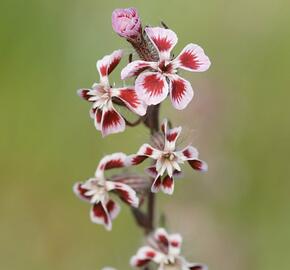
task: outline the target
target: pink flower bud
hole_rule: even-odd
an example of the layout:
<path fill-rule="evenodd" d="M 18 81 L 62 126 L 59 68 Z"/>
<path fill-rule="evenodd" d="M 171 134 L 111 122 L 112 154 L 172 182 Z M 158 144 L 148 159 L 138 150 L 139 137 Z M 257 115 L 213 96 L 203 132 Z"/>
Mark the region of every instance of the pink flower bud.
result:
<path fill-rule="evenodd" d="M 142 27 L 141 26 L 140 18 L 139 18 L 137 10 L 134 8 L 129 8 L 125 9 L 115 9 L 112 14 L 112 26 L 115 32 L 121 36 L 127 38 L 135 38 L 139 36 L 141 32 Z"/>

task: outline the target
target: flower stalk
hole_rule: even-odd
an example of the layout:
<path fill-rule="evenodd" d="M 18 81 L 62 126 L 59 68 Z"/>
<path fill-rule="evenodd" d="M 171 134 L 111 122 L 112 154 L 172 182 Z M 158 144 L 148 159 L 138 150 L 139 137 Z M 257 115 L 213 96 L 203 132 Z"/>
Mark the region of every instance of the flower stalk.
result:
<path fill-rule="evenodd" d="M 113 220 L 119 215 L 122 206 L 114 200 L 114 195 L 130 207 L 136 223 L 144 232 L 148 245 L 140 248 L 130 261 L 132 266 L 150 270 L 149 262 L 157 264 L 160 270 L 171 268 L 178 270 L 205 270 L 206 266 L 202 264 L 190 263 L 180 255 L 182 239 L 180 234 L 169 234 L 162 228 L 157 228 L 156 220 L 156 193 L 161 192 L 171 196 L 174 191 L 174 179 L 181 176 L 182 171 L 181 167 L 186 161 L 194 170 L 202 172 L 207 171 L 207 164 L 199 158 L 199 154 L 196 148 L 190 145 L 180 149 L 175 145 L 182 131 L 182 127 L 172 127 L 171 122 L 166 119 L 160 122 L 160 107 L 162 102 L 169 97 L 175 109 L 182 110 L 188 106 L 193 97 L 192 84 L 180 76 L 180 69 L 192 72 L 204 72 L 210 67 L 210 61 L 200 46 L 192 43 L 188 44 L 177 57 L 174 57 L 172 51 L 178 40 L 177 36 L 165 23 L 161 22 L 162 27 L 147 27 L 143 28 L 136 8 L 116 9 L 112 14 L 112 26 L 115 32 L 131 44 L 139 59 L 134 60 L 131 52 L 129 56 L 129 62 L 122 70 L 120 75 L 121 79 L 134 78 L 134 85 L 122 87 L 113 87 L 109 80 L 109 76 L 120 62 L 123 56 L 123 50 L 117 50 L 99 60 L 96 64 L 100 79 L 89 88 L 80 89 L 78 93 L 81 98 L 91 103 L 90 115 L 93 120 L 96 129 L 105 137 L 111 134 L 122 132 L 128 127 L 134 127 L 142 123 L 147 127 L 150 133 L 152 144 L 144 143 L 134 155 L 128 155 L 121 153 L 115 153 L 104 157 L 100 160 L 94 176 L 83 182 L 77 182 L 74 186 L 74 192 L 78 197 L 91 205 L 90 218 L 93 223 L 100 224 L 108 230 L 112 229 Z M 122 173 L 112 176 L 107 176 L 107 170 L 136 166 L 148 159 L 152 159 L 150 166 L 146 169 L 147 177 Z M 115 105 L 121 106 L 136 114 L 138 117 L 133 123 L 126 119 L 118 110 Z M 145 200 L 147 205 L 143 211 L 141 207 Z M 161 216 L 164 221 L 166 216 Z"/>

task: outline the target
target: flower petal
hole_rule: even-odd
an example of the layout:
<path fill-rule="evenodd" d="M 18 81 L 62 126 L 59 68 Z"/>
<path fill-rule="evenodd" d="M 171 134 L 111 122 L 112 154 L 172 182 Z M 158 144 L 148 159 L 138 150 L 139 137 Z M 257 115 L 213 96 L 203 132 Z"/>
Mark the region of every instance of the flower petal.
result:
<path fill-rule="evenodd" d="M 176 156 L 183 161 L 193 160 L 197 159 L 199 154 L 197 149 L 194 147 L 190 145 L 186 147 L 183 150 L 175 152 Z"/>
<path fill-rule="evenodd" d="M 165 77 L 162 75 L 156 72 L 142 72 L 137 78 L 135 82 L 135 87 L 137 94 L 141 100 L 142 100 L 148 105 L 154 105 L 158 104 L 164 100 L 167 97 L 168 93 L 168 84 Z"/>
<path fill-rule="evenodd" d="M 177 127 L 168 130 L 165 136 L 165 151 L 174 151 L 176 147 L 176 142 L 181 133 L 182 129 L 181 127 Z"/>
<path fill-rule="evenodd" d="M 151 261 L 153 261 L 157 263 L 161 263 L 161 262 L 164 257 L 165 256 L 161 253 L 148 246 L 143 246 L 145 247 L 142 247 L 138 250 L 136 255 L 131 258 L 130 262 L 131 266 L 136 267 L 140 267 L 144 266 L 150 262 Z"/>
<path fill-rule="evenodd" d="M 122 132 L 125 130 L 125 122 L 121 115 L 117 112 L 111 104 L 106 106 L 103 109 L 102 120 L 101 120 L 102 136 L 104 137 L 110 134 Z"/>
<path fill-rule="evenodd" d="M 129 63 L 125 68 L 122 69 L 121 74 L 121 79 L 124 80 L 131 77 L 136 76 L 137 76 L 144 71 L 150 68 L 155 69 L 159 68 L 158 67 L 158 64 L 155 62 L 150 62 L 139 60 Z"/>
<path fill-rule="evenodd" d="M 162 153 L 161 151 L 152 147 L 151 145 L 147 144 L 143 144 L 140 148 L 137 153 L 137 155 L 145 156 L 149 157 L 153 159 L 158 159 Z"/>
<path fill-rule="evenodd" d="M 126 161 L 127 157 L 124 153 L 118 152 L 120 153 L 116 153 L 103 157 L 99 163 L 99 164 L 95 173 L 95 176 L 98 178 L 102 177 L 105 170 L 113 169 L 117 168 L 121 168 L 126 166 Z"/>
<path fill-rule="evenodd" d="M 135 191 L 128 185 L 123 183 L 110 181 L 106 181 L 106 187 L 108 191 L 113 191 L 117 193 L 122 200 L 131 206 L 137 208 L 139 205 L 139 199 L 137 196 Z"/>
<path fill-rule="evenodd" d="M 182 238 L 180 234 L 173 234 L 169 235 L 169 254 L 172 255 L 176 256 L 180 254 L 181 246 L 182 242 Z"/>
<path fill-rule="evenodd" d="M 109 200 L 106 205 L 107 210 L 109 215 L 111 219 L 111 220 L 115 219 L 118 215 L 120 211 L 120 207 L 117 203 L 112 200 Z"/>
<path fill-rule="evenodd" d="M 145 172 L 150 176 L 154 178 L 156 178 L 156 177 L 158 173 L 155 166 L 151 166 L 151 167 L 145 169 Z"/>
<path fill-rule="evenodd" d="M 156 193 L 160 191 L 161 187 L 161 176 L 159 175 L 158 174 L 153 182 L 152 186 L 151 187 L 151 192 Z"/>
<path fill-rule="evenodd" d="M 164 193 L 170 195 L 172 195 L 174 191 L 174 182 L 173 177 L 171 177 L 168 175 L 166 175 L 162 181 L 161 188 Z"/>
<path fill-rule="evenodd" d="M 118 88 L 112 89 L 112 91 L 113 95 L 123 101 L 130 110 L 142 116 L 146 114 L 147 106 L 142 100 L 140 100 L 136 93 L 135 89 L 132 87 L 125 87 L 123 88 Z"/>
<path fill-rule="evenodd" d="M 161 243 L 163 246 L 168 247 L 169 245 L 169 238 L 168 234 L 164 228 L 159 228 L 155 230 L 154 235 L 155 240 Z"/>
<path fill-rule="evenodd" d="M 177 58 L 173 60 L 173 64 L 177 67 L 179 67 L 186 70 L 194 72 L 201 72 L 205 71 L 210 67 L 211 63 L 208 57 L 204 52 L 204 51 L 199 45 L 190 43 L 186 46 L 178 56 Z"/>
<path fill-rule="evenodd" d="M 112 53 L 112 54 L 104 56 L 102 59 L 97 61 L 97 68 L 100 75 L 101 82 L 105 82 L 106 83 L 108 82 L 108 78 L 107 77 L 115 68 L 119 63 L 121 60 L 123 53 L 123 51 L 121 50 L 117 50 Z"/>
<path fill-rule="evenodd" d="M 188 160 L 188 162 L 192 168 L 198 171 L 204 172 L 208 171 L 208 167 L 207 163 L 201 160 L 197 159 L 192 159 L 194 160 Z"/>
<path fill-rule="evenodd" d="M 85 193 L 89 190 L 82 187 L 83 184 L 80 182 L 78 182 L 74 184 L 73 189 L 74 193 L 81 199 L 85 201 L 90 202 L 92 196 L 87 196 Z"/>
<path fill-rule="evenodd" d="M 85 100 L 86 100 L 88 101 L 91 97 L 92 95 L 89 93 L 93 90 L 89 89 L 79 89 L 77 92 L 78 96 L 79 96 Z"/>
<path fill-rule="evenodd" d="M 150 39 L 158 51 L 161 59 L 169 60 L 170 58 L 170 53 L 176 44 L 178 40 L 177 36 L 176 35 L 172 30 L 159 27 L 148 27 L 144 29 L 147 35 Z"/>
<path fill-rule="evenodd" d="M 94 118 L 93 116 L 95 128 L 98 130 L 101 130 L 101 124 L 103 112 L 101 109 L 92 109 L 93 112 L 91 113 L 94 113 Z"/>
<path fill-rule="evenodd" d="M 173 106 L 177 109 L 180 110 L 184 109 L 192 99 L 194 95 L 192 87 L 190 83 L 186 80 L 177 75 L 171 75 L 170 78 L 171 83 L 170 86 L 171 92 L 170 90 L 170 95 Z"/>
<path fill-rule="evenodd" d="M 93 205 L 90 212 L 91 221 L 94 223 L 104 225 L 107 230 L 111 230 L 112 226 L 111 220 L 108 213 L 106 208 L 104 208 L 101 202 L 98 203 Z"/>

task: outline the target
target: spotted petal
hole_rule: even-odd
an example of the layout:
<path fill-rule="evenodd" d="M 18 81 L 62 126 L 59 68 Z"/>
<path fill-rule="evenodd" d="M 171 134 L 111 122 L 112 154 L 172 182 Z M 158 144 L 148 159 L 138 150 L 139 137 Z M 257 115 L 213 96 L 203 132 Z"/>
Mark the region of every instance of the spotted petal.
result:
<path fill-rule="evenodd" d="M 183 161 L 193 160 L 197 159 L 199 154 L 197 149 L 194 147 L 190 145 L 186 147 L 183 150 L 175 152 L 178 157 L 179 158 Z"/>
<path fill-rule="evenodd" d="M 118 88 L 112 89 L 113 96 L 117 97 L 118 98 L 123 101 L 130 110 L 142 116 L 146 114 L 147 106 L 142 100 L 140 100 L 136 93 L 135 89 L 132 87 L 126 87 L 122 88 Z"/>
<path fill-rule="evenodd" d="M 112 54 L 104 56 L 102 59 L 97 61 L 97 68 L 100 75 L 100 81 L 107 84 L 108 82 L 108 76 L 115 68 L 119 63 L 121 60 L 123 54 L 122 50 L 117 50 L 112 53 Z"/>
<path fill-rule="evenodd" d="M 160 191 L 162 182 L 161 181 L 161 176 L 159 175 L 157 175 L 152 184 L 151 188 L 151 192 L 156 193 Z"/>
<path fill-rule="evenodd" d="M 110 134 L 122 132 L 125 130 L 125 125 L 126 127 L 125 121 L 121 115 L 115 110 L 112 104 L 106 105 L 103 109 L 101 124 L 101 128 L 102 136 L 104 137 Z"/>
<path fill-rule="evenodd" d="M 171 85 L 170 89 L 171 89 L 170 93 L 170 97 L 173 105 L 176 109 L 180 110 L 185 109 L 194 96 L 194 93 L 191 84 L 186 80 L 177 75 L 171 75 L 170 78 Z"/>
<path fill-rule="evenodd" d="M 160 59 L 169 60 L 170 58 L 170 53 L 171 51 L 177 43 L 178 39 L 176 35 L 172 30 L 159 27 L 148 27 L 144 29 L 147 35 L 154 45 L 158 51 L 159 53 Z"/>
<path fill-rule="evenodd" d="M 137 196 L 135 191 L 128 185 L 123 183 L 110 181 L 106 181 L 106 187 L 108 191 L 113 191 L 117 193 L 122 200 L 131 206 L 137 208 L 139 205 L 139 199 Z"/>
<path fill-rule="evenodd" d="M 156 62 L 150 62 L 139 60 L 137 60 L 130 63 L 124 68 L 122 69 L 121 74 L 121 79 L 124 80 L 131 77 L 136 76 L 137 76 L 142 72 L 150 68 L 155 69 L 157 69 L 158 65 Z"/>
<path fill-rule="evenodd" d="M 154 105 L 158 104 L 164 100 L 167 96 L 168 94 L 168 84 L 165 77 L 161 74 L 156 72 L 142 72 L 137 78 L 135 82 L 135 87 L 137 94 L 141 100 L 142 100 L 148 105 Z"/>
<path fill-rule="evenodd" d="M 199 45 L 190 43 L 192 44 L 187 45 L 173 62 L 173 64 L 177 67 L 190 71 L 195 72 L 201 72 L 205 71 L 210 67 L 211 63 L 208 57 L 204 52 L 204 51 Z"/>
<path fill-rule="evenodd" d="M 98 224 L 104 225 L 104 226 L 107 230 L 111 230 L 112 226 L 111 219 L 106 208 L 103 205 L 100 201 L 99 203 L 93 205 L 90 212 L 90 217 L 92 222 Z"/>

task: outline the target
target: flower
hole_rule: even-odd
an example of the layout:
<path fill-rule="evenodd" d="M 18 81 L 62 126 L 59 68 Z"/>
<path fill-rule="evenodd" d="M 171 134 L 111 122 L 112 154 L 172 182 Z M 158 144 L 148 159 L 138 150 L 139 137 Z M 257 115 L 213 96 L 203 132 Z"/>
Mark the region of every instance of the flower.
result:
<path fill-rule="evenodd" d="M 114 98 L 125 104 L 127 108 L 139 115 L 145 115 L 147 106 L 137 96 L 134 87 L 115 88 L 111 86 L 108 79 L 108 75 L 114 70 L 121 60 L 123 54 L 122 50 L 116 50 L 111 55 L 107 55 L 97 62 L 97 67 L 100 77 L 100 83 L 93 83 L 92 89 L 82 89 L 78 90 L 79 96 L 88 101 L 93 103 L 93 105 L 90 114 L 94 121 L 96 129 L 102 132 L 103 137 L 110 134 L 125 131 L 125 121 L 121 115 L 116 111 L 113 105 Z"/>
<path fill-rule="evenodd" d="M 159 265 L 159 270 L 205 270 L 208 268 L 204 265 L 199 263 L 190 263 L 186 261 L 184 257 L 180 256 L 181 246 L 182 242 L 182 238 L 180 234 L 168 234 L 164 228 L 158 228 L 154 233 L 148 240 L 149 245 L 141 247 L 137 252 L 136 255 L 131 258 L 131 265 L 135 267 L 143 267 L 152 262 L 153 262 Z"/>
<path fill-rule="evenodd" d="M 157 192 L 161 189 L 164 193 L 168 194 L 172 194 L 174 190 L 174 181 L 173 177 L 180 175 L 181 171 L 179 164 L 183 164 L 186 160 L 190 164 L 193 169 L 200 171 L 207 171 L 207 164 L 203 161 L 198 159 L 198 153 L 197 149 L 190 145 L 179 151 L 176 148 L 176 142 L 181 132 L 182 128 L 180 127 L 168 129 L 168 123 L 165 118 L 161 126 L 162 133 L 164 137 L 164 143 L 162 142 L 157 145 L 157 149 L 148 144 L 143 144 L 140 148 L 137 154 L 129 156 L 126 162 L 129 165 L 135 165 L 139 164 L 149 157 L 155 161 L 153 166 L 152 166 L 147 169 L 147 173 L 153 177 L 154 181 L 151 187 L 151 192 Z M 161 178 L 165 173 L 165 176 L 162 180 Z"/>
<path fill-rule="evenodd" d="M 92 206 L 90 213 L 91 222 L 104 225 L 107 230 L 111 230 L 112 226 L 112 220 L 116 218 L 120 210 L 120 206 L 109 197 L 109 193 L 113 192 L 119 196 L 121 200 L 122 200 L 131 206 L 137 208 L 139 204 L 139 200 L 137 196 L 135 191 L 128 185 L 116 180 L 114 181 L 107 180 L 104 175 L 104 171 L 109 169 L 120 168 L 125 166 L 126 155 L 122 153 L 117 153 L 105 156 L 100 162 L 95 173 L 95 177 L 88 179 L 85 183 L 78 182 L 75 184 L 73 189 L 75 194 L 81 199 L 90 203 Z"/>
<path fill-rule="evenodd" d="M 133 39 L 138 37 L 141 33 L 142 29 L 140 19 L 137 10 L 134 8 L 129 8 L 125 9 L 115 9 L 112 14 L 112 26 L 115 32 L 121 36 L 126 38 Z"/>
<path fill-rule="evenodd" d="M 188 44 L 175 59 L 171 59 L 170 53 L 176 44 L 178 39 L 175 33 L 171 30 L 158 27 L 146 27 L 145 32 L 159 53 L 159 60 L 156 62 L 152 62 L 139 60 L 129 63 L 121 72 L 121 78 L 124 79 L 134 76 L 138 76 L 135 82 L 135 88 L 138 96 L 148 105 L 156 105 L 163 101 L 169 93 L 173 106 L 180 111 L 186 107 L 193 97 L 193 90 L 190 83 L 178 75 L 178 70 L 182 69 L 194 72 L 199 72 L 206 71 L 210 66 L 210 60 L 205 54 L 203 49 L 199 46 L 195 44 Z"/>

